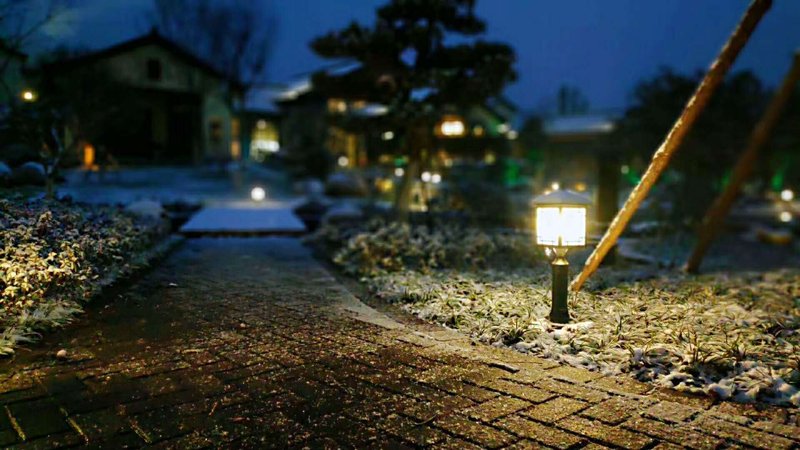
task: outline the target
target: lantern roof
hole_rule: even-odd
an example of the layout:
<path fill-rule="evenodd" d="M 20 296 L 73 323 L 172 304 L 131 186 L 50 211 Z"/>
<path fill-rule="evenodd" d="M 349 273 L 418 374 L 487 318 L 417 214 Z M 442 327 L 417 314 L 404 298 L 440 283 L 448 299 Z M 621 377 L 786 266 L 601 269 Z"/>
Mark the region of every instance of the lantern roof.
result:
<path fill-rule="evenodd" d="M 538 196 L 533 199 L 532 204 L 536 206 L 543 205 L 562 205 L 583 206 L 587 206 L 591 205 L 591 201 L 586 197 L 577 193 L 567 190 L 554 190 L 552 192 Z"/>

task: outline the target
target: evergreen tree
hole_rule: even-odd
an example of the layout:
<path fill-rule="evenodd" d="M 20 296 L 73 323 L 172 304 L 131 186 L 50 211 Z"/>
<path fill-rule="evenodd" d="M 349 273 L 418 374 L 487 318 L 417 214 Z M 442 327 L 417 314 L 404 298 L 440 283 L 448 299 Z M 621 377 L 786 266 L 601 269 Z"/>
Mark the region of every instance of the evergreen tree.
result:
<path fill-rule="evenodd" d="M 341 30 L 328 33 L 313 40 L 310 47 L 320 56 L 332 59 L 357 61 L 361 67 L 344 74 L 317 73 L 313 78 L 314 87 L 328 97 L 379 103 L 388 106 L 387 114 L 379 122 L 392 128 L 409 162 L 398 195 L 396 209 L 403 218 L 407 213 L 411 182 L 419 175 L 421 152 L 429 145 L 431 131 L 444 106 L 463 107 L 482 103 L 489 97 L 499 94 L 507 83 L 515 80 L 516 74 L 513 68 L 515 56 L 511 47 L 503 43 L 487 42 L 478 37 L 486 30 L 485 22 L 474 15 L 475 0 L 393 0 L 378 9 L 375 23 L 371 27 L 353 23 Z"/>

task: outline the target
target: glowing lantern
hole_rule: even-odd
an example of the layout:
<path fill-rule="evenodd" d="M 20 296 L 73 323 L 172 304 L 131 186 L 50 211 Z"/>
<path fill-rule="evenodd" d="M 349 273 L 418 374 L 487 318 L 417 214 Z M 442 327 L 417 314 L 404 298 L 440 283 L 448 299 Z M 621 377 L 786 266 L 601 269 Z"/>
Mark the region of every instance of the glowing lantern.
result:
<path fill-rule="evenodd" d="M 570 320 L 567 303 L 567 294 L 569 271 L 569 264 L 566 258 L 569 248 L 586 246 L 587 222 L 587 212 L 590 201 L 581 195 L 565 190 L 556 190 L 547 194 L 536 197 L 533 201 L 535 213 L 535 234 L 536 244 L 548 248 L 548 254 L 552 255 L 551 267 L 553 272 L 552 283 L 552 304 L 550 316 L 551 321 L 557 323 L 568 323 Z"/>

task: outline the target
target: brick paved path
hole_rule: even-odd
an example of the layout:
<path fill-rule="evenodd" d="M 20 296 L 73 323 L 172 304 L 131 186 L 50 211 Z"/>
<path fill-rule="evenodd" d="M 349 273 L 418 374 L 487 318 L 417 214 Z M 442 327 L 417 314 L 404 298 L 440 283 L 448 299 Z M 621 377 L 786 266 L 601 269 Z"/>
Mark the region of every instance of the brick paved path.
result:
<path fill-rule="evenodd" d="M 402 325 L 361 304 L 316 263 L 295 239 L 201 239 L 188 241 L 153 272 L 105 305 L 96 305 L 78 323 L 48 338 L 34 350 L 0 366 L 0 447 L 39 448 L 86 445 L 103 448 L 152 446 L 156 448 L 415 448 L 655 448 L 799 448 L 800 429 L 787 423 L 796 420 L 796 410 L 770 409 L 763 411 L 649 390 L 647 386 L 622 378 L 611 378 L 500 349 L 482 346 L 449 331 Z M 69 349 L 68 360 L 56 360 L 52 355 L 61 347 Z"/>

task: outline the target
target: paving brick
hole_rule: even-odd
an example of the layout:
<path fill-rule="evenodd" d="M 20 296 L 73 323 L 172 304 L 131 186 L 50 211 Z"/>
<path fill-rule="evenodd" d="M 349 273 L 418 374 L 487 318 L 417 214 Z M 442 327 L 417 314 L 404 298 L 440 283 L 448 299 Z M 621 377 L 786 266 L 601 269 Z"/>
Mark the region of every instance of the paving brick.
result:
<path fill-rule="evenodd" d="M 590 386 L 595 387 L 612 392 L 624 393 L 638 395 L 642 395 L 654 390 L 653 386 L 637 381 L 625 376 L 608 376 L 592 380 L 589 384 Z"/>
<path fill-rule="evenodd" d="M 591 388 L 584 385 L 573 384 L 553 379 L 546 378 L 540 380 L 535 385 L 536 387 L 547 390 L 554 393 L 571 397 L 593 403 L 597 403 L 610 397 L 608 394 L 600 390 Z"/>
<path fill-rule="evenodd" d="M 645 434 L 655 438 L 681 445 L 691 449 L 702 450 L 709 450 L 717 448 L 722 442 L 720 438 L 705 434 L 695 432 L 683 425 L 679 426 L 669 424 L 646 418 L 639 417 L 630 420 L 622 425 L 625 428 Z"/>
<path fill-rule="evenodd" d="M 7 447 L 6 450 L 29 450 L 52 449 L 74 447 L 85 443 L 85 442 L 82 436 L 75 432 L 71 431 L 67 432 L 49 435 L 25 442 L 21 442 L 17 444 Z"/>
<path fill-rule="evenodd" d="M 21 435 L 27 440 L 31 440 L 52 434 L 69 431 L 70 429 L 65 416 L 55 403 L 48 399 L 40 399 L 27 402 L 15 403 L 6 406 L 6 412 L 12 420 L 21 431 Z"/>
<path fill-rule="evenodd" d="M 707 416 L 701 416 L 690 424 L 692 427 L 700 431 L 736 441 L 761 449 L 770 450 L 789 449 L 794 445 L 790 440 L 759 431 L 730 422 Z"/>
<path fill-rule="evenodd" d="M 578 436 L 559 430 L 554 427 L 541 424 L 519 416 L 514 415 L 499 420 L 496 425 L 509 431 L 521 437 L 533 440 L 551 447 L 564 449 L 573 447 L 586 440 Z"/>
<path fill-rule="evenodd" d="M 753 428 L 792 439 L 796 441 L 800 441 L 800 426 L 787 425 L 770 421 L 761 421 L 753 423 Z"/>
<path fill-rule="evenodd" d="M 588 407 L 590 404 L 586 402 L 565 397 L 557 397 L 549 401 L 535 406 L 522 412 L 523 415 L 541 422 L 552 424 L 563 418 L 576 413 Z"/>
<path fill-rule="evenodd" d="M 86 438 L 87 442 L 92 443 L 101 441 L 108 437 L 128 431 L 131 431 L 125 419 L 117 414 L 112 408 L 70 416 L 69 420 L 74 429 Z"/>
<path fill-rule="evenodd" d="M 643 409 L 643 405 L 635 400 L 627 398 L 612 397 L 581 412 L 581 415 L 608 423 L 614 425 L 621 423 L 639 410 Z"/>
<path fill-rule="evenodd" d="M 475 405 L 461 411 L 461 413 L 474 419 L 486 422 L 490 422 L 526 408 L 531 405 L 530 403 L 513 397 L 501 396 L 480 404 Z"/>
<path fill-rule="evenodd" d="M 653 440 L 641 434 L 636 433 L 624 429 L 603 424 L 603 423 L 573 416 L 564 419 L 556 423 L 559 427 L 577 434 L 604 442 L 611 445 L 633 450 L 639 450 L 651 444 Z"/>
<path fill-rule="evenodd" d="M 662 401 L 652 406 L 645 411 L 645 414 L 649 416 L 666 422 L 679 423 L 686 422 L 700 412 L 695 408 L 686 406 L 682 404 L 668 401 Z"/>
<path fill-rule="evenodd" d="M 498 448 L 511 443 L 516 440 L 512 435 L 490 426 L 478 423 L 458 414 L 452 414 L 436 419 L 433 424 L 452 434 L 459 436 L 479 445 L 491 449 Z"/>
<path fill-rule="evenodd" d="M 406 417 L 395 414 L 391 414 L 380 421 L 376 424 L 377 427 L 401 439 L 414 445 L 421 446 L 431 445 L 444 440 L 448 437 L 440 431 L 415 421 Z"/>
<path fill-rule="evenodd" d="M 603 374 L 585 369 L 564 365 L 563 365 L 547 371 L 548 375 L 554 378 L 576 383 L 583 383 L 603 377 Z"/>
<path fill-rule="evenodd" d="M 482 384 L 482 386 L 509 395 L 520 398 L 533 403 L 540 403 L 552 398 L 556 395 L 555 394 L 535 387 L 517 383 L 504 379 L 493 379 Z"/>

